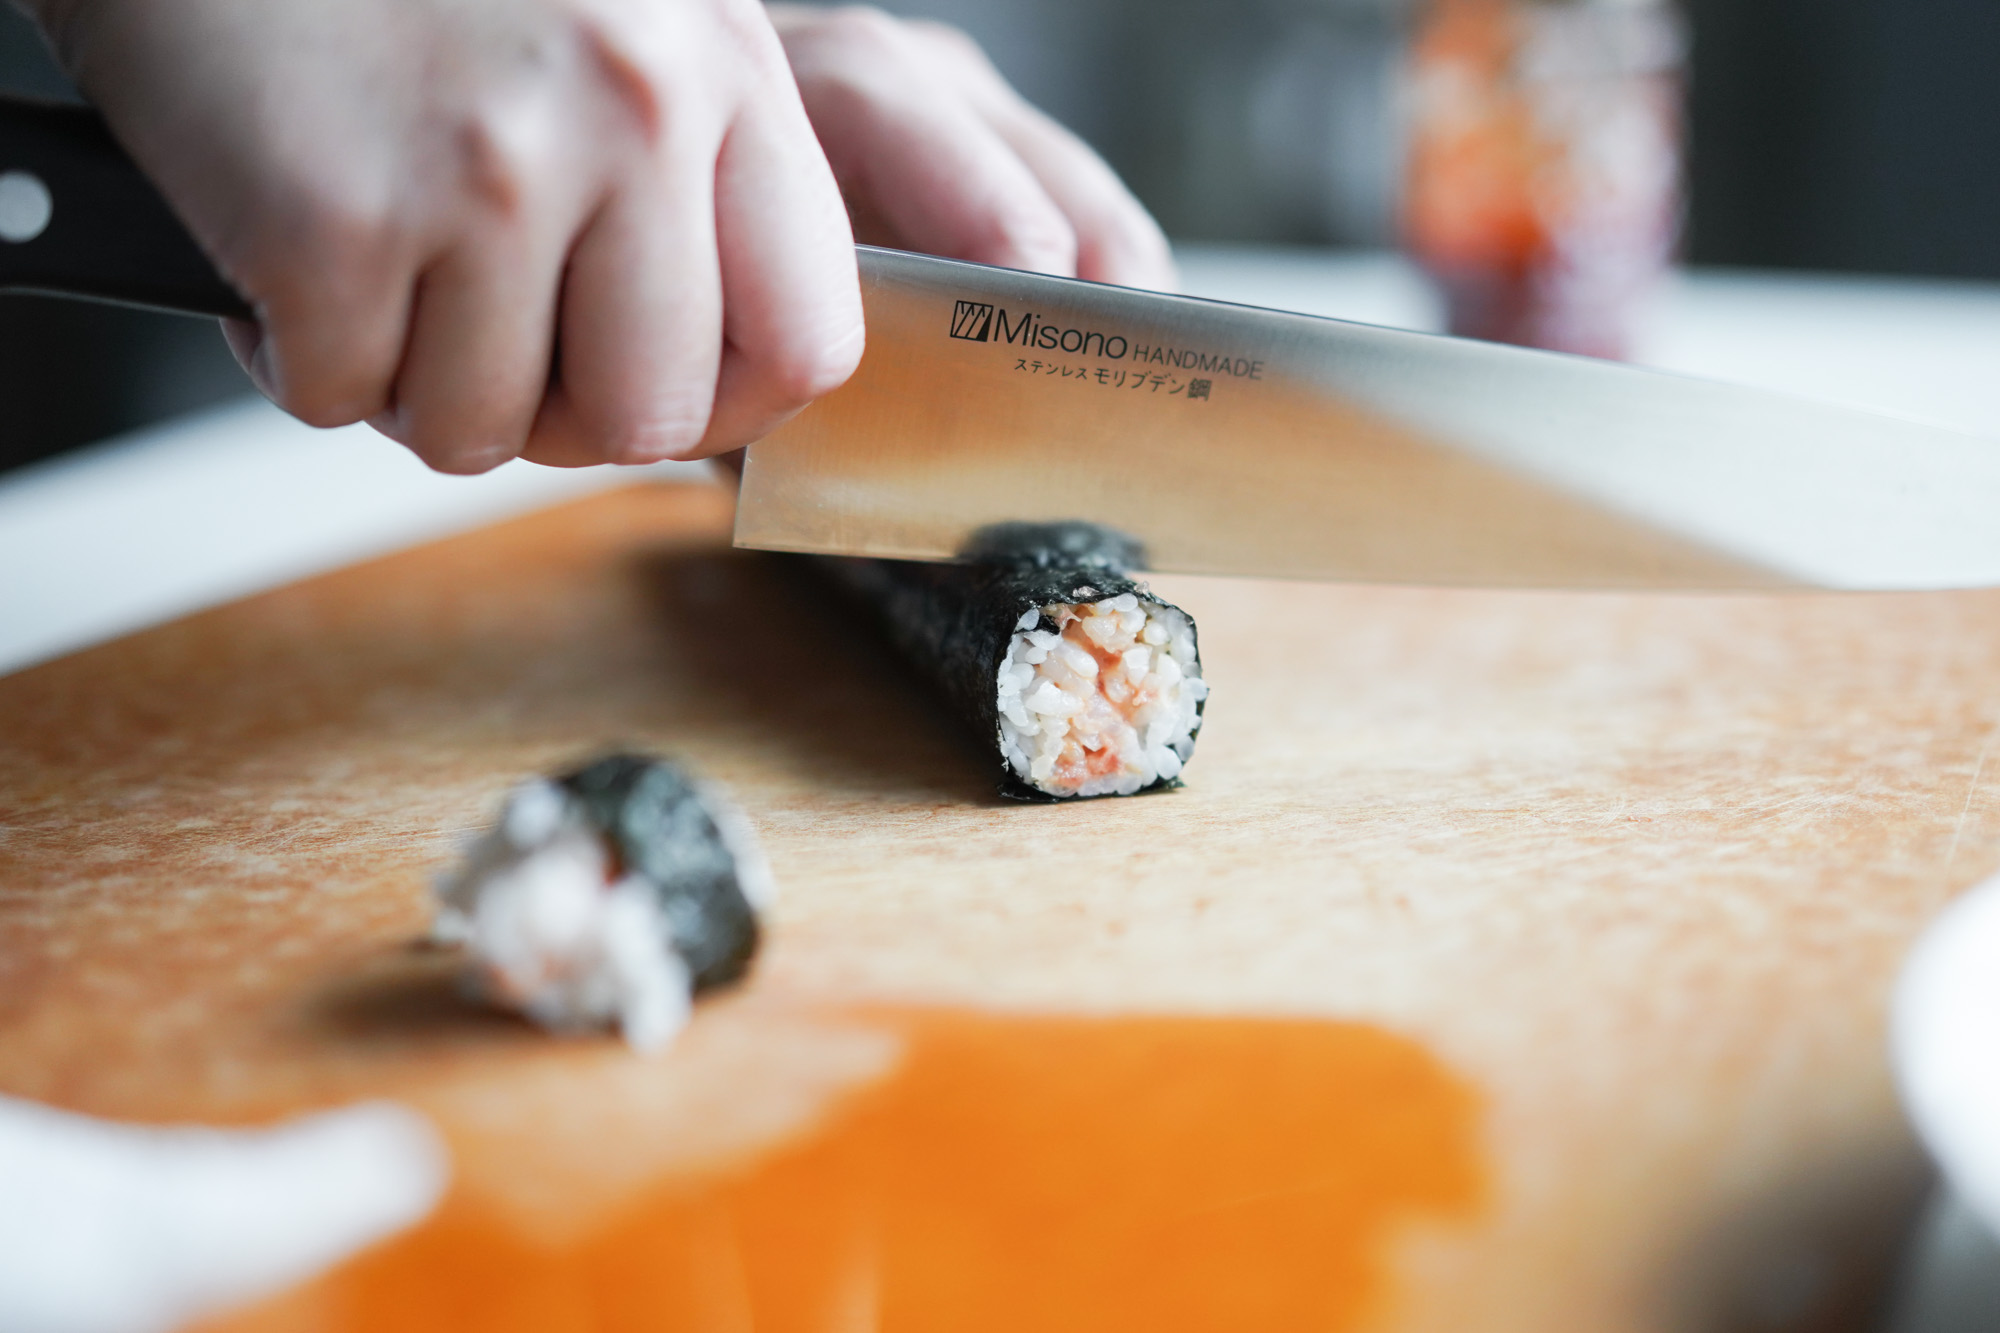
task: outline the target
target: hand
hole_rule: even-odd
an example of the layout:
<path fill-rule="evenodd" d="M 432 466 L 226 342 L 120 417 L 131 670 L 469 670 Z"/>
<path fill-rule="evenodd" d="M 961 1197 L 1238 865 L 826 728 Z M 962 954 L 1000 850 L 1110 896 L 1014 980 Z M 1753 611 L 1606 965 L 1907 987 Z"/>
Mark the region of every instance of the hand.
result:
<path fill-rule="evenodd" d="M 864 339 L 849 222 L 770 23 L 756 0 L 176 0 L 38 0 L 41 17 L 75 77 L 259 316 L 228 330 L 237 353 L 266 394 L 309 423 L 328 427 L 365 419 L 444 472 L 480 472 L 517 455 L 557 465 L 702 457 L 744 445 L 850 374 Z"/>
<path fill-rule="evenodd" d="M 788 53 L 807 112 L 842 188 L 860 240 L 955 258 L 1169 291 L 1177 284 L 1170 249 L 1154 221 L 1102 160 L 1083 142 L 1019 97 L 966 34 L 939 23 L 897 20 L 873 9 L 773 5 L 769 11 Z"/>

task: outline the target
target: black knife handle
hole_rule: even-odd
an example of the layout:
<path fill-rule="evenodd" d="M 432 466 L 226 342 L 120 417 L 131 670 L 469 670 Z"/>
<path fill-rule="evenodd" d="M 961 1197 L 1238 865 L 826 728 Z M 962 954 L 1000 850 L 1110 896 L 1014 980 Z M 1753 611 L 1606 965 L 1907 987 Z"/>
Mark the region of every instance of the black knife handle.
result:
<path fill-rule="evenodd" d="M 155 188 L 112 137 L 101 118 L 89 108 L 0 97 L 0 288 L 45 292 L 208 315 L 251 316 L 250 307 L 218 272 Z"/>

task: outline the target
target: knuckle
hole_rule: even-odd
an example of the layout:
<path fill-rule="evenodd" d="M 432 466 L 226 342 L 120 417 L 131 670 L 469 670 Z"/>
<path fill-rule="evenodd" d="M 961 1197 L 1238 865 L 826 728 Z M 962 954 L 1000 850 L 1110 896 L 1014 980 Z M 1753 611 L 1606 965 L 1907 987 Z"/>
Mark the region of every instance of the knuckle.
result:
<path fill-rule="evenodd" d="M 1134 202 L 1114 198 L 1079 221 L 1079 232 L 1088 235 L 1094 248 L 1115 252 L 1142 263 L 1156 264 L 1168 260 L 1171 255 L 1170 245 L 1150 216 Z"/>
<path fill-rule="evenodd" d="M 388 397 L 395 349 L 383 343 L 386 314 L 401 307 L 407 280 L 401 258 L 410 246 L 401 222 L 391 210 L 325 183 L 290 190 L 223 265 L 256 307 L 268 341 L 265 356 L 278 403 L 303 422 L 323 429 L 351 424 L 378 412 Z"/>
<path fill-rule="evenodd" d="M 526 209 L 544 165 L 527 132 L 503 114 L 485 109 L 464 116 L 456 128 L 453 146 L 459 182 L 467 198 L 483 213 L 501 220 L 518 219 Z"/>
<path fill-rule="evenodd" d="M 705 395 L 697 407 L 691 393 L 680 400 L 655 405 L 649 413 L 634 412 L 601 422 L 595 432 L 597 453 L 608 462 L 626 465 L 638 465 L 668 460 L 687 461 L 697 457 L 710 415 L 710 404 Z"/>
<path fill-rule="evenodd" d="M 1137 257 L 1137 265 L 1155 281 L 1171 286 L 1178 282 L 1178 265 L 1171 246 L 1157 228 L 1149 225 L 1138 230 L 1138 234 L 1130 239 L 1131 248 Z"/>
<path fill-rule="evenodd" d="M 802 407 L 845 383 L 858 367 L 864 346 L 863 330 L 857 319 L 851 331 L 825 339 L 797 343 L 780 349 L 766 369 L 773 396 L 787 409 Z"/>
<path fill-rule="evenodd" d="M 993 252 L 1019 265 L 1056 272 L 1074 271 L 1080 242 L 1075 227 L 1058 209 L 1050 205 L 1043 208 L 1012 208 L 994 218 L 990 243 Z"/>
<path fill-rule="evenodd" d="M 368 273 L 404 244 L 404 229 L 398 210 L 385 193 L 358 181 L 316 178 L 291 189 L 284 204 L 272 210 L 273 223 L 268 238 L 291 264 L 326 276 Z"/>
<path fill-rule="evenodd" d="M 901 20 L 869 4 L 848 4 L 827 11 L 814 30 L 814 40 L 822 58 L 813 64 L 822 78 L 869 85 L 891 75 L 905 65 L 908 54 L 908 31 Z"/>
<path fill-rule="evenodd" d="M 488 472 L 517 456 L 526 442 L 504 427 L 467 421 L 461 418 L 442 423 L 436 411 L 414 412 L 404 407 L 389 407 L 367 419 L 376 430 L 407 447 L 435 472 L 452 475 L 476 475 Z"/>
<path fill-rule="evenodd" d="M 713 17 L 723 35 L 736 52 L 758 63 L 765 62 L 775 55 L 779 66 L 783 63 L 782 51 L 764 5 L 757 0 L 726 0 L 716 8 Z"/>
<path fill-rule="evenodd" d="M 392 210 L 327 186 L 293 193 L 264 211 L 254 233 L 236 238 L 221 262 L 251 300 L 279 324 L 297 324 L 342 318 L 342 313 L 367 308 L 384 297 L 413 241 L 403 222 Z"/>
<path fill-rule="evenodd" d="M 961 60 L 970 60 L 983 64 L 987 59 L 984 49 L 972 36 L 958 25 L 941 20 L 927 18 L 909 21 L 908 26 L 939 49 Z"/>
<path fill-rule="evenodd" d="M 515 457 L 519 450 L 519 444 L 497 443 L 480 437 L 438 436 L 418 430 L 403 441 L 431 470 L 450 475 L 479 475 L 490 471 Z"/>
<path fill-rule="evenodd" d="M 654 147 L 680 134 L 720 133 L 718 103 L 743 96 L 744 85 L 767 86 L 774 80 L 789 79 L 784 48 L 758 0 L 721 0 L 705 7 L 701 40 L 669 40 L 656 20 L 637 21 L 628 14 L 594 13 L 575 19 L 574 39 L 594 82 L 615 109 L 614 122 Z"/>
<path fill-rule="evenodd" d="M 870 6 L 853 5 L 827 10 L 806 35 L 789 43 L 790 72 L 809 105 L 830 98 L 857 106 L 897 106 L 911 103 L 922 84 L 920 58 L 910 50 L 909 35 L 902 20 Z"/>
<path fill-rule="evenodd" d="M 624 466 L 638 466 L 667 461 L 693 461 L 698 457 L 701 434 L 655 423 L 613 432 L 603 437 L 600 444 L 601 455 L 607 463 Z"/>
<path fill-rule="evenodd" d="M 287 330 L 280 330 L 270 340 L 269 360 L 274 371 L 279 405 L 306 425 L 324 429 L 346 426 L 378 413 L 386 397 L 386 383 L 355 354 L 340 349 L 315 353 L 299 348 L 304 339 L 286 337 Z"/>
<path fill-rule="evenodd" d="M 350 425 L 371 416 L 368 406 L 349 395 L 344 395 L 335 390 L 330 392 L 293 391 L 287 393 L 283 406 L 287 412 L 307 425 L 319 429 L 329 429 Z"/>
<path fill-rule="evenodd" d="M 670 96 L 675 86 L 670 59 L 652 51 L 636 32 L 601 15 L 579 18 L 575 36 L 586 62 L 593 67 L 601 89 L 609 94 L 623 121 L 648 143 L 656 143 L 664 133 L 669 111 Z"/>
<path fill-rule="evenodd" d="M 426 462 L 434 471 L 448 475 L 471 476 L 484 474 L 513 459 L 514 453 L 505 451 L 473 451 L 462 453 L 453 453 L 440 458 L 425 457 Z"/>
<path fill-rule="evenodd" d="M 904 35 L 902 22 L 881 9 L 871 5 L 845 5 L 826 11 L 819 30 L 822 38 L 858 52 L 877 54 L 899 51 Z"/>

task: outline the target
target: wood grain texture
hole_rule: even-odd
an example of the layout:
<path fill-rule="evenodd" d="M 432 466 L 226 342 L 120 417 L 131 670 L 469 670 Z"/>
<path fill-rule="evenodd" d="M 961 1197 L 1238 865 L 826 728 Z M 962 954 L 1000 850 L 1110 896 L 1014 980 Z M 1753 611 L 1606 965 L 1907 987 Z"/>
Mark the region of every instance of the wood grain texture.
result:
<path fill-rule="evenodd" d="M 963 1005 L 1042 1012 L 1318 1016 L 1377 1025 L 1417 1040 L 1481 1092 L 1495 1201 L 1479 1221 L 1406 1237 L 1401 1295 L 1383 1328 L 1604 1331 L 1859 1327 L 1923 1174 L 1885 1070 L 1884 1002 L 1901 953 L 1929 914 L 2000 863 L 1990 746 L 1999 727 L 2000 595 L 1645 597 L 1158 580 L 1198 620 L 1215 700 L 1184 792 L 1056 807 L 1005 807 L 990 796 L 988 766 L 847 614 L 777 559 L 727 551 L 727 499 L 700 487 L 616 492 L 254 598 L 0 680 L 0 1090 L 114 1117 L 242 1122 L 379 1093 L 495 1135 L 487 1183 L 525 1199 L 540 1187 L 497 1166 L 528 1142 L 568 1144 L 567 1177 L 616 1192 L 619 1173 L 591 1154 L 632 1105 L 690 1127 L 672 1149 L 690 1160 L 742 1150 L 810 1117 L 817 1098 L 880 1071 L 880 1044 L 827 1015 L 865 1005 Z M 412 946 L 428 919 L 427 883 L 513 780 L 618 740 L 669 749 L 730 786 L 762 832 L 784 894 L 752 985 L 709 1006 L 668 1062 L 635 1065 L 610 1043 L 560 1043 L 465 1007 L 446 984 L 451 960 Z"/>

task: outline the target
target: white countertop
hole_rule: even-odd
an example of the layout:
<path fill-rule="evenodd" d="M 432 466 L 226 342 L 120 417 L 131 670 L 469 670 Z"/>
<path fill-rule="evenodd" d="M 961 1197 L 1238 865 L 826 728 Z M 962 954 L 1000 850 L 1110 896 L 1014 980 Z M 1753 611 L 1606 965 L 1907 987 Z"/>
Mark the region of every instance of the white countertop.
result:
<path fill-rule="evenodd" d="M 294 421 L 260 399 L 248 398 L 0 476 L 0 674 L 250 593 L 625 481 L 633 474 L 609 469 L 555 470 L 516 462 L 474 479 L 432 474 L 411 454 L 362 426 L 319 432 Z M 707 472 L 699 465 L 665 465 L 665 470 Z"/>
<path fill-rule="evenodd" d="M 1655 368 L 1737 382 L 1924 420 L 2000 439 L 2000 283 L 1901 279 L 1728 270 L 1693 270 L 1676 273 L 1660 291 L 1644 323 L 1635 360 Z M 1443 309 L 1418 272 L 1392 254 L 1206 245 L 1181 248 L 1184 287 L 1192 294 L 1399 327 L 1440 331 Z"/>

